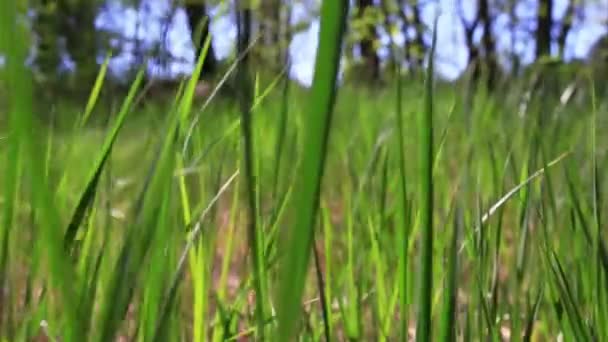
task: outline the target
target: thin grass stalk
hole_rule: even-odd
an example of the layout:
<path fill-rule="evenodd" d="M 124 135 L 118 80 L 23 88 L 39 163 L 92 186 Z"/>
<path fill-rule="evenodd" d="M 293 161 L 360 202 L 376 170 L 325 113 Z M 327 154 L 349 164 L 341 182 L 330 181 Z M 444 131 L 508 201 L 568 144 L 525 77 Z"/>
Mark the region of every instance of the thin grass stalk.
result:
<path fill-rule="evenodd" d="M 325 304 L 327 307 L 327 324 L 326 328 L 329 331 L 325 334 L 331 339 L 334 335 L 334 325 L 333 312 L 331 304 L 332 298 L 333 271 L 332 262 L 332 247 L 334 246 L 333 237 L 333 227 L 331 220 L 329 209 L 326 205 L 322 205 L 322 210 L 324 241 L 324 249 L 325 261 L 324 265 L 325 275 L 325 286 L 323 295 L 325 298 Z"/>
<path fill-rule="evenodd" d="M 432 175 L 433 177 L 433 94 L 434 62 L 437 34 L 437 20 L 435 20 L 433 32 L 433 39 L 427 67 L 424 107 L 422 112 L 418 115 L 419 151 L 420 212 L 421 242 L 420 267 L 418 317 L 416 333 L 417 341 L 426 342 L 430 341 L 432 336 L 432 328 L 431 324 L 432 314 L 433 272 L 433 209 L 434 193 Z"/>
<path fill-rule="evenodd" d="M 325 339 L 325 341 L 330 342 L 332 341 L 331 336 L 331 331 L 329 319 L 330 319 L 329 311 L 331 310 L 328 303 L 328 299 L 326 296 L 326 285 L 323 274 L 319 252 L 317 246 L 313 245 L 314 262 L 316 274 L 318 293 L 320 300 L 320 307 L 322 315 L 323 325 L 323 332 Z"/>
<path fill-rule="evenodd" d="M 455 210 L 451 241 L 448 258 L 447 257 L 448 266 L 445 293 L 445 304 L 442 318 L 441 333 L 441 340 L 446 342 L 451 341 L 455 341 L 458 320 L 456 313 L 456 302 L 458 286 L 458 282 L 457 277 L 459 268 L 458 251 L 458 241 L 460 232 L 462 228 L 462 215 L 458 206 Z"/>
<path fill-rule="evenodd" d="M 278 121 L 277 133 L 275 149 L 274 173 L 274 180 L 273 194 L 272 198 L 276 201 L 279 188 L 280 172 L 281 168 L 283 151 L 286 139 L 289 108 L 290 92 L 290 86 L 291 80 L 286 74 L 284 77 L 284 82 L 282 90 L 281 106 L 280 117 Z M 290 65 L 289 60 L 287 62 L 288 68 Z"/>
<path fill-rule="evenodd" d="M 237 78 L 239 82 L 238 95 L 241 114 L 241 127 L 244 184 L 247 207 L 247 225 L 248 245 L 251 258 L 253 274 L 253 283 L 255 294 L 255 315 L 258 339 L 265 340 L 266 334 L 265 319 L 269 316 L 266 307 L 267 299 L 266 274 L 264 264 L 264 245 L 262 231 L 259 226 L 257 185 L 258 187 L 253 136 L 252 108 L 254 93 L 249 67 L 249 54 L 245 54 L 237 70 Z M 251 33 L 251 12 L 249 0 L 238 3 L 240 7 L 237 20 L 238 34 L 238 53 L 244 53 L 249 42 L 248 40 Z"/>
<path fill-rule="evenodd" d="M 407 224 L 407 210 L 408 203 L 407 199 L 405 155 L 405 136 L 403 118 L 403 110 L 402 106 L 403 98 L 403 90 L 401 68 L 398 67 L 396 73 L 397 77 L 396 88 L 396 117 L 398 133 L 398 153 L 399 157 L 398 200 L 399 205 L 398 210 L 398 223 L 397 223 L 401 248 L 399 248 L 400 252 L 400 266 L 398 272 L 399 276 L 399 292 L 401 295 L 400 309 L 401 319 L 401 336 L 402 340 L 407 339 L 408 335 L 409 325 L 408 321 L 409 311 L 408 283 L 409 247 L 409 240 L 411 228 Z"/>
<path fill-rule="evenodd" d="M 594 262 L 595 266 L 594 275 L 595 276 L 594 283 L 593 303 L 596 303 L 594 312 L 595 320 L 600 338 L 604 338 L 608 334 L 606 326 L 606 314 L 605 309 L 601 304 L 606 292 L 606 288 L 602 284 L 602 280 L 605 278 L 601 268 L 602 264 L 601 253 L 602 234 L 600 210 L 601 206 L 601 191 L 598 168 L 597 155 L 597 103 L 595 85 L 591 76 L 589 76 L 590 89 L 591 95 L 591 105 L 592 109 L 591 118 L 591 150 L 592 168 L 593 212 L 593 221 L 595 230 L 594 239 L 595 237 L 594 248 Z"/>
<path fill-rule="evenodd" d="M 143 80 L 144 70 L 140 69 L 134 81 L 131 86 L 111 131 L 106 137 L 100 153 L 92 168 L 85 188 L 78 202 L 64 236 L 64 244 L 67 252 L 71 252 L 72 246 L 82 222 L 85 218 L 87 210 L 92 206 L 96 194 L 99 181 L 106 162 L 108 160 L 114 144 L 128 114 L 131 110 L 131 106 Z"/>

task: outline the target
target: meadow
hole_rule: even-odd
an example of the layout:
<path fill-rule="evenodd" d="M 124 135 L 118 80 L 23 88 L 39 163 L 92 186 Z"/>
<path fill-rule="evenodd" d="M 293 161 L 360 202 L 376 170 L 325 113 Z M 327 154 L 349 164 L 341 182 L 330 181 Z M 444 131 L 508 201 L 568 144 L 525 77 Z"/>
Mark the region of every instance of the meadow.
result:
<path fill-rule="evenodd" d="M 197 71 L 164 103 L 145 98 L 146 82 L 141 71 L 125 95 L 104 98 L 106 63 L 82 106 L 58 99 L 51 106 L 37 104 L 27 68 L 18 62 L 26 51 L 17 34 L 9 35 L 8 19 L 0 29 L 8 63 L 4 70 L 6 102 L 0 109 L 0 252 L 0 330 L 4 340 L 101 341 L 269 341 L 394 341 L 399 340 L 490 341 L 605 340 L 608 336 L 608 256 L 603 228 L 606 157 L 606 97 L 596 92 L 591 75 L 582 69 L 578 92 L 571 96 L 568 79 L 557 89 L 523 78 L 506 83 L 493 93 L 462 80 L 454 83 L 435 81 L 432 64 L 424 76 L 393 78 L 382 87 L 334 86 L 341 35 L 339 2 L 323 2 L 322 22 L 316 74 L 312 89 L 303 89 L 280 76 L 264 77 L 240 67 L 235 73 L 242 87 L 236 98 L 194 99 Z"/>

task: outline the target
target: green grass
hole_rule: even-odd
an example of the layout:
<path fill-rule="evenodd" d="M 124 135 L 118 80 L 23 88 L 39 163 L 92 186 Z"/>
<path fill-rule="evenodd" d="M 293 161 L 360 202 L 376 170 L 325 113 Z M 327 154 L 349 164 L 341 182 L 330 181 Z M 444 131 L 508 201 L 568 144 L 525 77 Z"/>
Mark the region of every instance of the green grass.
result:
<path fill-rule="evenodd" d="M 107 85 L 103 72 L 79 107 L 63 98 L 51 106 L 53 114 L 39 112 L 45 106 L 35 102 L 30 72 L 19 62 L 25 57 L 26 28 L 16 28 L 8 18 L 17 8 L 8 1 L 0 6 L 0 48 L 8 52 L 7 67 L 1 70 L 9 105 L 0 112 L 0 287 L 0 334 L 4 340 L 29 340 L 43 336 L 69 341 L 129 339 L 141 341 L 156 340 L 235 341 L 241 339 L 288 340 L 405 340 L 414 333 L 419 340 L 521 340 L 525 341 L 606 339 L 608 259 L 603 228 L 606 155 L 606 99 L 588 87 L 579 99 L 560 104 L 560 94 L 535 92 L 523 107 L 528 82 L 517 80 L 497 94 L 473 93 L 462 83 L 449 84 L 436 79 L 428 67 L 425 81 L 403 77 L 377 90 L 348 85 L 333 88 L 340 53 L 342 2 L 323 2 L 320 46 L 313 88 L 307 91 L 280 79 L 280 75 L 253 78 L 240 99 L 212 100 L 203 110 L 192 97 L 198 71 L 175 92 L 173 103 L 134 104 L 145 89 L 145 82 L 134 81 L 130 92 L 110 99 L 100 96 Z"/>

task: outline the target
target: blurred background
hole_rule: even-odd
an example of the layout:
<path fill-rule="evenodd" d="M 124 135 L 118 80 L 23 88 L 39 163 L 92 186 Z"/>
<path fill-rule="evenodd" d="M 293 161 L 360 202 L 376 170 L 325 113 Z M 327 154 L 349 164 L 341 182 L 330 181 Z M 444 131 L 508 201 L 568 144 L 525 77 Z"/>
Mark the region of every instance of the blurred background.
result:
<path fill-rule="evenodd" d="M 68 88 L 82 88 L 82 82 L 91 83 L 106 55 L 111 52 L 110 70 L 114 81 L 128 84 L 139 67 L 146 63 L 148 78 L 175 80 L 189 74 L 193 67 L 196 52 L 200 50 L 207 36 L 211 34 L 212 44 L 204 69 L 203 79 L 221 73 L 237 54 L 236 42 L 239 35 L 247 35 L 245 41 L 256 40 L 250 54 L 256 69 L 278 73 L 289 63 L 289 76 L 304 86 L 311 84 L 317 40 L 319 1 L 301 0 L 297 1 L 257 0 L 245 7 L 237 1 L 197 0 L 36 0 L 28 2 L 28 13 L 34 33 L 29 64 L 34 68 L 38 84 L 52 84 L 53 89 Z M 603 58 L 599 52 L 607 46 L 608 0 L 353 0 L 341 76 L 367 83 L 381 80 L 399 64 L 410 75 L 423 68 L 429 47 L 433 20 L 438 15 L 438 51 L 436 60 L 439 76 L 446 80 L 456 80 L 468 70 L 475 70 L 484 65 L 489 75 L 518 75 L 530 64 L 547 57 L 562 63 L 585 63 Z M 251 18 L 249 30 L 237 29 L 237 14 L 242 11 L 250 13 Z M 202 23 L 201 36 L 194 38 L 197 23 Z"/>

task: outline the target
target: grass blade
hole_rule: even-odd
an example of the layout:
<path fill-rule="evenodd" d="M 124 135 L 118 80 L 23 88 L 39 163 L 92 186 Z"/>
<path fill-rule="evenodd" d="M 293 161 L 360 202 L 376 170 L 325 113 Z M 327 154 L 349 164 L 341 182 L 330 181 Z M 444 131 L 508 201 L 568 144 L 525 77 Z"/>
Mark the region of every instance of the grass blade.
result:
<path fill-rule="evenodd" d="M 138 73 L 135 80 L 132 84 L 128 94 L 110 132 L 106 137 L 100 153 L 95 163 L 92 168 L 84 191 L 81 195 L 66 231 L 64 238 L 64 244 L 66 251 L 70 251 L 80 226 L 85 217 L 86 212 L 90 207 L 94 200 L 97 188 L 104 166 L 110 155 L 112 148 L 120 130 L 123 125 L 126 118 L 131 109 L 131 105 L 142 82 L 144 74 L 143 67 Z"/>
<path fill-rule="evenodd" d="M 241 113 L 241 130 L 243 150 L 244 188 L 246 195 L 248 221 L 247 226 L 248 241 L 253 267 L 253 284 L 255 292 L 255 314 L 259 339 L 266 340 L 265 320 L 269 314 L 266 308 L 267 296 L 266 273 L 264 265 L 264 238 L 258 217 L 258 189 L 255 154 L 253 136 L 252 107 L 257 87 L 252 90 L 252 84 L 249 67 L 249 54 L 245 54 L 237 72 L 237 78 L 239 82 L 238 95 Z M 238 31 L 243 30 L 243 34 L 239 34 L 238 47 L 238 52 L 244 52 L 249 42 L 240 40 L 249 38 L 251 25 L 251 9 L 244 8 L 238 12 L 239 17 L 237 21 Z"/>
<path fill-rule="evenodd" d="M 84 112 L 79 123 L 79 126 L 82 127 L 88 120 L 98 100 L 107 72 L 109 64 L 112 54 L 108 53 L 100 69 L 92 89 L 89 96 Z"/>
<path fill-rule="evenodd" d="M 462 225 L 462 215 L 458 207 L 455 209 L 452 237 L 448 259 L 447 281 L 445 293 L 445 305 L 443 313 L 443 319 L 441 329 L 441 341 L 454 341 L 456 336 L 456 328 L 457 324 L 456 313 L 456 302 L 458 286 L 457 278 L 458 270 L 458 240 Z"/>
<path fill-rule="evenodd" d="M 10 125 L 11 142 L 15 144 L 9 157 L 15 158 L 15 153 L 21 153 L 25 156 L 23 166 L 28 172 L 29 176 L 26 180 L 31 188 L 32 204 L 36 209 L 36 228 L 40 228 L 40 239 L 35 247 L 44 250 L 43 255 L 49 270 L 50 282 L 57 291 L 58 305 L 65 314 L 54 321 L 59 326 L 67 322 L 62 339 L 73 341 L 83 340 L 83 323 L 77 311 L 76 275 L 61 245 L 61 229 L 60 218 L 52 198 L 45 174 L 44 155 L 40 143 L 41 133 L 34 124 L 33 91 L 32 75 L 26 67 L 28 44 L 31 37 L 22 17 L 26 13 L 19 13 L 17 3 L 13 1 L 3 1 L 0 6 L 0 20 L 4 26 L 0 26 L 0 45 L 6 52 L 6 73 L 11 96 Z M 12 180 L 17 180 L 17 172 L 20 166 L 19 159 L 9 160 L 9 164 L 17 165 L 10 171 Z M 16 185 L 12 185 L 8 190 L 10 196 L 7 201 L 15 201 Z M 11 219 L 5 218 L 7 224 Z"/>
<path fill-rule="evenodd" d="M 419 159 L 420 209 L 420 226 L 422 230 L 421 242 L 419 290 L 418 317 L 416 336 L 417 341 L 427 342 L 431 340 L 431 325 L 433 285 L 433 203 L 434 199 L 433 178 L 433 97 L 434 60 L 437 36 L 437 19 L 435 19 L 432 44 L 428 63 L 426 79 L 424 109 L 419 115 L 418 124 L 420 151 Z"/>
<path fill-rule="evenodd" d="M 316 58 L 310 113 L 306 120 L 306 131 L 305 144 L 308 148 L 304 151 L 301 167 L 300 178 L 295 193 L 296 220 L 290 238 L 286 245 L 286 258 L 281 271 L 278 308 L 279 327 L 276 340 L 287 341 L 292 339 L 299 315 L 301 299 L 305 285 L 308 262 L 314 239 L 314 228 L 326 155 L 334 102 L 336 95 L 336 84 L 342 45 L 343 33 L 345 29 L 349 2 L 345 0 L 323 1 L 321 9 L 321 20 L 319 38 L 319 45 Z"/>

